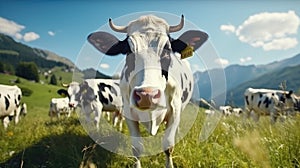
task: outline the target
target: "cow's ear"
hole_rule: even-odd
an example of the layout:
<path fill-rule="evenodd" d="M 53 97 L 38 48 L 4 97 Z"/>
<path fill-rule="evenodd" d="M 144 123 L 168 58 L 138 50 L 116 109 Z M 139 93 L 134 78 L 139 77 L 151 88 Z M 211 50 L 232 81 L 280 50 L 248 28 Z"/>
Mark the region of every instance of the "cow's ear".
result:
<path fill-rule="evenodd" d="M 68 94 L 67 90 L 63 89 L 59 89 L 58 91 L 57 89 L 57 93 L 63 97 L 67 97 L 68 95 Z"/>
<path fill-rule="evenodd" d="M 129 45 L 128 44 L 127 39 L 123 41 L 119 41 L 115 36 L 109 33 L 105 32 L 94 32 L 96 33 L 92 33 L 88 36 L 88 40 L 96 49 L 105 54 L 110 55 L 126 54 L 127 53 L 129 49 Z"/>
<path fill-rule="evenodd" d="M 194 50 L 197 50 L 206 40 L 207 42 L 208 36 L 208 34 L 204 32 L 197 30 L 189 30 L 191 31 L 187 31 L 180 36 L 179 39 L 180 40 L 186 43 L 191 46 L 193 46 Z"/>
<path fill-rule="evenodd" d="M 194 50 L 194 51 L 198 49 L 208 38 L 208 34 L 204 32 L 197 30 L 190 30 L 185 32 L 176 40 L 172 41 L 172 47 L 173 51 L 181 53 L 179 52 L 183 51 L 187 46 L 192 46 Z"/>

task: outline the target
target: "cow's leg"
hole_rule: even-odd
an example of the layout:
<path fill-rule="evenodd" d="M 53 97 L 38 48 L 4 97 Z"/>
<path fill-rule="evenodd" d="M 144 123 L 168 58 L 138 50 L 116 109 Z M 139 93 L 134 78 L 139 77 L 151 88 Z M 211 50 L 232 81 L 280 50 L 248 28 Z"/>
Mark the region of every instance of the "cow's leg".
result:
<path fill-rule="evenodd" d="M 85 115 L 85 119 L 86 123 L 90 124 L 89 123 L 91 122 L 90 115 L 92 111 L 91 106 L 91 105 L 86 103 L 82 103 L 81 114 L 84 114 Z"/>
<path fill-rule="evenodd" d="M 57 110 L 57 119 L 60 120 L 60 115 L 61 111 L 59 110 Z"/>
<path fill-rule="evenodd" d="M 104 116 L 106 116 L 107 121 L 110 121 L 110 112 L 106 112 L 105 111 Z"/>
<path fill-rule="evenodd" d="M 260 118 L 260 114 L 254 111 L 252 111 L 252 117 L 255 122 L 258 122 Z"/>
<path fill-rule="evenodd" d="M 71 115 L 71 109 L 68 108 L 67 111 L 67 117 L 68 119 Z"/>
<path fill-rule="evenodd" d="M 113 126 L 116 127 L 118 122 L 118 111 L 114 111 L 113 114 Z"/>
<path fill-rule="evenodd" d="M 175 135 L 178 128 L 179 122 L 180 121 L 179 117 L 171 117 L 167 123 L 167 128 L 165 132 L 165 134 L 163 140 L 163 150 L 165 151 L 166 157 L 166 167 L 169 168 L 173 168 L 173 163 L 172 156 L 173 150 L 175 143 Z"/>
<path fill-rule="evenodd" d="M 122 113 L 119 113 L 118 117 L 119 119 L 119 131 L 122 131 L 124 118 L 123 119 Z"/>
<path fill-rule="evenodd" d="M 173 164 L 172 156 L 173 150 L 175 143 L 175 136 L 179 125 L 180 119 L 180 111 L 181 109 L 180 104 L 182 103 L 173 103 L 171 113 L 169 117 L 167 119 L 167 127 L 163 140 L 163 150 L 165 151 L 166 157 L 166 167 L 168 168 L 172 168 L 174 167 Z"/>
<path fill-rule="evenodd" d="M 19 121 L 21 109 L 20 105 L 15 111 L 15 123 L 16 125 Z"/>
<path fill-rule="evenodd" d="M 251 110 L 247 108 L 245 108 L 245 118 L 247 119 L 251 118 L 250 117 Z"/>
<path fill-rule="evenodd" d="M 8 129 L 7 128 L 9 124 L 10 120 L 8 116 L 7 116 L 3 118 L 3 123 L 4 129 Z"/>
<path fill-rule="evenodd" d="M 278 112 L 276 110 L 272 110 L 271 112 L 270 110 L 270 120 L 271 124 L 275 124 L 276 121 L 278 116 Z"/>
<path fill-rule="evenodd" d="M 140 157 L 143 152 L 144 149 L 141 136 L 140 133 L 138 123 L 137 121 L 129 120 L 131 119 L 126 119 L 126 121 L 128 128 L 130 132 L 132 147 L 132 151 L 134 156 L 137 160 L 134 166 L 136 168 L 141 168 Z"/>
<path fill-rule="evenodd" d="M 92 104 L 92 108 L 94 109 L 95 114 L 94 123 L 96 126 L 97 130 L 99 130 L 99 125 L 102 113 L 103 105 L 99 102 L 95 102 Z"/>

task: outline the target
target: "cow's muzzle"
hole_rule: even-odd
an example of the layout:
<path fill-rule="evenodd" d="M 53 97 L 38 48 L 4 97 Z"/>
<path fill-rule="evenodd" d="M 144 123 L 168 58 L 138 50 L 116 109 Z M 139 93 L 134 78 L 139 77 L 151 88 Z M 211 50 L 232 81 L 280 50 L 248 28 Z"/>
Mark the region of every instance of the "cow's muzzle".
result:
<path fill-rule="evenodd" d="M 71 108 L 75 107 L 75 103 L 71 103 L 70 101 L 69 106 Z"/>
<path fill-rule="evenodd" d="M 133 94 L 133 100 L 137 108 L 142 109 L 140 110 L 145 110 L 155 108 L 159 102 L 161 97 L 161 91 L 158 89 L 153 88 L 149 87 L 145 87 L 147 88 L 142 88 L 134 89 Z"/>

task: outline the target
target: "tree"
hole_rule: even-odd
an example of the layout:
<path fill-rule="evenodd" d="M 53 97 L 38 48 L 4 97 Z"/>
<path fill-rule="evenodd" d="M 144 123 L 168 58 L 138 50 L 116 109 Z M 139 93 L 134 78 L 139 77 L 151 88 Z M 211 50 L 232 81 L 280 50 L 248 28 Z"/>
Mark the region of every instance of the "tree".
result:
<path fill-rule="evenodd" d="M 0 64 L 0 73 L 4 73 L 4 65 L 1 61 Z"/>
<path fill-rule="evenodd" d="M 39 78 L 37 65 L 33 62 L 20 62 L 17 67 L 16 70 L 16 75 L 20 77 L 22 77 L 29 80 L 34 80 L 35 82 L 39 82 Z"/>
<path fill-rule="evenodd" d="M 57 80 L 55 74 L 53 74 L 52 76 L 51 74 L 50 83 L 50 84 L 55 85 L 57 85 Z"/>

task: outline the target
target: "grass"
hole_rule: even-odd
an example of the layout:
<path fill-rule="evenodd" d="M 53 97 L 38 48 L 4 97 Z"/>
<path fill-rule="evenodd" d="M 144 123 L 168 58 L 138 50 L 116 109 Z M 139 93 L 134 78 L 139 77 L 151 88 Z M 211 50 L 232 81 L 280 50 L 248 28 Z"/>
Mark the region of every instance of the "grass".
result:
<path fill-rule="evenodd" d="M 30 88 L 35 92 L 29 97 L 23 97 L 28 106 L 28 115 L 22 119 L 18 125 L 11 124 L 6 131 L 0 125 L 0 168 L 40 168 L 44 167 L 51 168 L 66 168 L 96 166 L 102 168 L 132 167 L 134 163 L 134 158 L 116 154 L 108 151 L 95 143 L 89 136 L 78 120 L 78 116 L 74 114 L 69 118 L 51 122 L 48 114 L 49 102 L 52 97 L 58 97 L 56 90 L 61 87 L 33 83 L 22 79 L 20 86 Z M 190 110 L 187 116 L 196 116 L 184 118 L 181 124 L 190 124 L 191 128 L 184 138 L 176 144 L 173 156 L 175 167 L 206 167 L 231 167 L 242 168 L 255 167 L 259 168 L 272 167 L 300 167 L 300 115 L 283 122 L 279 122 L 274 125 L 270 125 L 269 117 L 261 117 L 260 123 L 255 123 L 250 120 L 246 120 L 232 116 L 225 118 L 221 118 L 216 128 L 206 141 L 199 141 L 199 135 L 204 124 L 206 117 L 202 108 L 193 113 Z M 155 155 L 141 158 L 142 167 L 164 167 L 165 161 L 165 156 L 163 152 Z M 4 83 L 14 76 L 0 75 L 0 82 Z M 125 125 L 123 134 L 129 134 Z"/>

